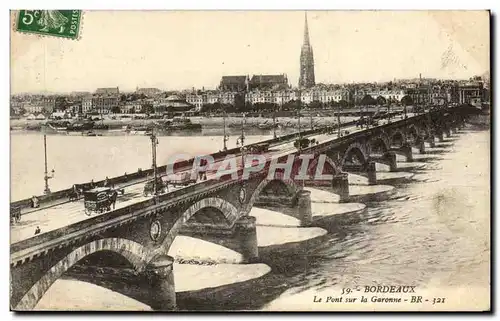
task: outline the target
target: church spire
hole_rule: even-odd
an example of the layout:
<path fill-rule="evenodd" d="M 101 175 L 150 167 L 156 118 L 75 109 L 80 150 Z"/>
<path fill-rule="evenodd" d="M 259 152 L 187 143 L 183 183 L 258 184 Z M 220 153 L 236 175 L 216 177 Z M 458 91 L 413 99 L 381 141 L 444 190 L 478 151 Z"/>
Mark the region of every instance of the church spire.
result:
<path fill-rule="evenodd" d="M 308 25 L 307 16 L 307 12 L 305 12 L 305 18 L 304 33 L 303 46 L 308 46 L 310 45 L 309 38 Z"/>
<path fill-rule="evenodd" d="M 314 65 L 313 50 L 310 44 L 309 33 L 308 28 L 307 13 L 305 13 L 304 38 L 300 56 L 300 68 L 299 87 L 304 88 L 309 88 L 315 85 Z"/>

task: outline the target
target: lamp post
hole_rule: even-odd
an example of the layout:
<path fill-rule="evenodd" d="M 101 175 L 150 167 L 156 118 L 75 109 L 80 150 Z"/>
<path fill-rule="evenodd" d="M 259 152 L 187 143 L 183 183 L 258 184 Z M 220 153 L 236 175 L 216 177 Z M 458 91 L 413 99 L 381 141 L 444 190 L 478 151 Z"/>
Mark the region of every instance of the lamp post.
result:
<path fill-rule="evenodd" d="M 152 156 L 153 178 L 154 179 L 153 184 L 153 195 L 157 195 L 157 190 L 158 192 L 157 185 L 157 171 L 156 156 L 157 146 L 159 142 L 155 134 L 153 129 L 151 134 L 150 137 L 152 145 Z"/>
<path fill-rule="evenodd" d="M 338 106 L 337 116 L 338 130 L 338 136 L 340 139 L 341 135 L 341 127 L 340 110 L 340 103 Z"/>
<path fill-rule="evenodd" d="M 276 129 L 276 106 L 274 106 L 273 111 L 273 138 L 275 139 L 277 138 Z"/>
<path fill-rule="evenodd" d="M 298 108 L 298 132 L 299 142 L 301 139 L 301 125 L 300 121 L 301 111 L 302 100 L 300 96 Z M 301 148 L 300 143 L 299 145 L 299 151 Z"/>
<path fill-rule="evenodd" d="M 390 122 L 391 115 L 390 112 L 390 108 L 391 104 L 389 101 L 388 105 L 387 109 L 388 109 L 387 117 L 388 121 L 389 124 Z"/>
<path fill-rule="evenodd" d="M 47 152 L 46 135 L 44 134 L 44 179 L 45 183 L 44 194 L 48 195 L 49 194 L 51 193 L 48 183 L 49 179 L 52 179 L 54 176 L 55 171 L 52 168 L 51 175 L 49 176 L 47 168 Z"/>
<path fill-rule="evenodd" d="M 237 140 L 237 146 L 241 146 L 240 151 L 241 149 L 242 161 L 242 166 L 244 166 L 245 148 L 244 142 L 245 140 L 244 128 L 245 120 L 245 115 L 243 112 L 242 124 L 241 131 L 241 135 Z"/>
<path fill-rule="evenodd" d="M 226 133 L 226 113 L 224 110 L 223 119 L 223 151 L 227 151 L 227 142 L 229 138 L 229 137 Z"/>

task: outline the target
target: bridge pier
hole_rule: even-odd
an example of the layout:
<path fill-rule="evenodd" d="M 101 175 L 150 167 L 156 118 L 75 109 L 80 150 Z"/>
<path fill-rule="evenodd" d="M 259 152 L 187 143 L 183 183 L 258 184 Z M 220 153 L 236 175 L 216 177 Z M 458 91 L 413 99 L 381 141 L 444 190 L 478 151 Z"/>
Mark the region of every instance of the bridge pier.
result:
<path fill-rule="evenodd" d="M 443 132 L 444 131 L 439 131 L 438 134 L 438 140 L 439 142 L 443 142 L 444 141 Z"/>
<path fill-rule="evenodd" d="M 349 197 L 349 190 L 348 173 L 343 172 L 333 177 L 332 181 L 332 185 L 333 193 L 339 195 L 340 199 L 339 198 L 339 203 L 343 203 L 348 201 Z"/>
<path fill-rule="evenodd" d="M 435 137 L 434 135 L 430 135 L 428 139 L 428 142 L 430 146 L 430 148 L 435 148 Z"/>
<path fill-rule="evenodd" d="M 202 224 L 194 224 L 186 225 L 181 231 L 181 235 L 187 236 L 200 239 L 229 248 L 241 254 L 243 263 L 250 263 L 255 262 L 258 258 L 258 248 L 256 226 L 256 218 L 251 216 L 243 216 L 235 222 L 232 228 L 228 227 L 206 226 Z"/>
<path fill-rule="evenodd" d="M 397 170 L 397 162 L 396 153 L 393 151 L 386 151 L 382 156 L 378 156 L 370 155 L 370 159 L 376 162 L 387 165 L 390 167 L 390 171 L 393 172 Z"/>
<path fill-rule="evenodd" d="M 406 158 L 406 162 L 413 162 L 413 156 L 412 149 L 410 144 L 407 143 L 403 145 L 400 150 L 404 155 Z"/>
<path fill-rule="evenodd" d="M 368 180 L 368 184 L 371 185 L 375 185 L 377 184 L 376 173 L 376 163 L 372 161 L 369 161 L 367 164 L 366 168 Z"/>
<path fill-rule="evenodd" d="M 420 155 L 421 154 L 425 154 L 425 141 L 423 137 L 422 137 L 420 138 L 419 139 L 417 144 L 418 146 Z"/>
<path fill-rule="evenodd" d="M 150 263 L 146 269 L 147 277 L 150 286 L 149 291 L 150 305 L 153 310 L 160 311 L 171 311 L 176 309 L 176 298 L 173 267 L 173 258 L 169 256 L 161 256 Z"/>
<path fill-rule="evenodd" d="M 243 257 L 243 262 L 248 263 L 254 262 L 259 258 L 258 251 L 258 247 L 256 227 L 256 218 L 251 216 L 244 216 L 239 219 L 235 224 L 235 238 L 240 244 L 240 252 Z"/>
<path fill-rule="evenodd" d="M 397 160 L 396 153 L 394 152 L 388 151 L 390 152 L 386 152 L 385 156 L 387 159 L 389 164 L 388 164 L 390 168 L 390 172 L 393 172 L 397 170 Z"/>
<path fill-rule="evenodd" d="M 301 226 L 309 226 L 312 222 L 311 198 L 311 192 L 306 190 L 300 190 L 302 191 L 298 192 L 296 210 L 296 217 L 300 219 Z"/>

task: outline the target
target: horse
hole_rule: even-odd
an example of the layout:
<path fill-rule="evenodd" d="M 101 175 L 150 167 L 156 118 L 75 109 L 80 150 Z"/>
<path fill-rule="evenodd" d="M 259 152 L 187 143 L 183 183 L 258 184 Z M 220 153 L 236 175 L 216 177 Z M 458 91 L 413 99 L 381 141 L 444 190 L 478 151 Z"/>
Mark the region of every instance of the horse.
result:
<path fill-rule="evenodd" d="M 68 192 L 68 197 L 70 202 L 78 200 L 80 196 L 83 191 L 83 188 L 75 184 L 72 189 Z"/>
<path fill-rule="evenodd" d="M 111 194 L 108 200 L 109 200 L 109 204 L 111 207 L 111 205 L 113 206 L 113 210 L 115 209 L 116 199 L 117 201 L 118 192 L 115 190 L 114 189 L 111 193 Z"/>

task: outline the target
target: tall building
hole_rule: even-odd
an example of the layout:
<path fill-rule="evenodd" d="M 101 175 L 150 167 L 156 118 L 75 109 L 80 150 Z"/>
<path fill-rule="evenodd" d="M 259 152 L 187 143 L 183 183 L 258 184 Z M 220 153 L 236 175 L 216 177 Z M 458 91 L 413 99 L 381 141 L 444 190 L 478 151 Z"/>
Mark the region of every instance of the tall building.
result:
<path fill-rule="evenodd" d="M 307 14 L 305 14 L 304 38 L 303 43 L 301 50 L 300 61 L 300 69 L 299 88 L 307 88 L 311 87 L 315 85 L 314 62 L 313 54 L 313 50 L 310 44 L 309 37 L 307 18 Z"/>

